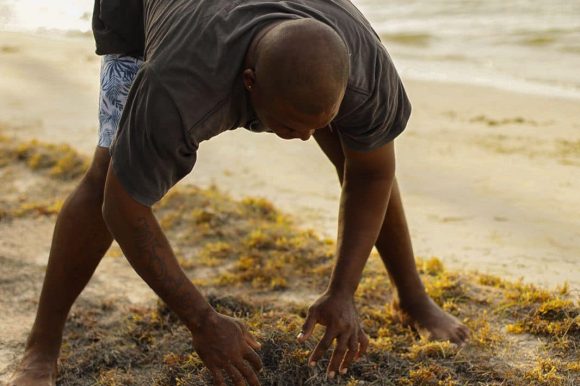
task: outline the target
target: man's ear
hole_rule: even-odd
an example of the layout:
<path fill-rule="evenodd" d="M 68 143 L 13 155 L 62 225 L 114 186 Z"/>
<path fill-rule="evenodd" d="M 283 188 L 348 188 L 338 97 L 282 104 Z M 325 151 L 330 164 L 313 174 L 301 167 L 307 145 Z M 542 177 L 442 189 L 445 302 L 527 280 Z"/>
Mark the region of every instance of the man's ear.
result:
<path fill-rule="evenodd" d="M 251 92 L 254 86 L 256 78 L 255 77 L 255 73 L 253 69 L 248 68 L 243 71 L 243 80 L 244 86 L 247 90 Z"/>

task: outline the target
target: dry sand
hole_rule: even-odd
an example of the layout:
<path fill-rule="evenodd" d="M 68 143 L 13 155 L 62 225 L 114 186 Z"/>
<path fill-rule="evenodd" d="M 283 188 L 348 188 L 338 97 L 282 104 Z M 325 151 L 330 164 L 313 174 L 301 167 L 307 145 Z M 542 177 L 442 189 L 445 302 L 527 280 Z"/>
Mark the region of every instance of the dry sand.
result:
<path fill-rule="evenodd" d="M 438 256 L 451 268 L 472 269 L 551 287 L 568 281 L 573 292 L 580 291 L 580 127 L 580 101 L 522 94 L 468 85 L 404 80 L 414 107 L 413 117 L 405 133 L 397 141 L 398 173 L 417 256 Z M 99 60 L 93 53 L 93 43 L 88 37 L 60 38 L 1 32 L 0 37 L 0 127 L 4 134 L 24 139 L 35 138 L 52 143 L 65 142 L 88 155 L 93 151 L 96 141 Z M 334 235 L 339 190 L 334 171 L 313 142 L 283 141 L 271 135 L 235 130 L 202 144 L 196 169 L 183 183 L 205 186 L 213 184 L 236 197 L 249 195 L 266 197 L 283 210 L 295 216 L 304 227 L 311 227 L 326 235 Z M 31 324 L 50 243 L 52 220 L 36 221 L 23 220 L 0 224 L 0 283 L 21 280 L 17 294 L 1 294 L 0 311 L 0 380 L 6 376 L 6 368 L 19 353 Z M 84 297 L 94 296 L 106 288 L 122 294 L 126 288 L 135 289 L 134 303 L 153 295 L 123 260 L 105 260 Z M 15 184 L 26 190 L 26 176 Z M 16 305 L 22 305 L 19 311 L 11 309 Z M 18 269 L 27 263 L 27 270 Z"/>

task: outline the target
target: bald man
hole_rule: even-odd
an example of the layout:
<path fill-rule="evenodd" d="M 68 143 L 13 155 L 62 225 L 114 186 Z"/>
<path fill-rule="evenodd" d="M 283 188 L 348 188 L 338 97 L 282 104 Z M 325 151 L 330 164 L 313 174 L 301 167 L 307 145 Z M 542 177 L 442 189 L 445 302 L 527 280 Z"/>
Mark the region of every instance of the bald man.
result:
<path fill-rule="evenodd" d="M 309 357 L 309 364 L 314 365 L 335 342 L 327 372 L 329 378 L 346 373 L 353 360 L 365 352 L 369 341 L 361 327 L 353 298 L 371 249 L 376 245 L 396 290 L 394 310 L 428 337 L 462 344 L 469 332 L 458 320 L 441 310 L 427 295 L 416 270 L 411 243 L 395 175 L 394 139 L 404 130 L 411 110 L 404 88 L 385 49 L 367 21 L 348 0 L 233 1 L 229 0 L 144 0 L 146 41 L 145 60 L 134 81 L 112 147 L 98 147 L 90 170 L 60 212 L 37 316 L 24 357 L 10 385 L 53 384 L 64 323 L 70 308 L 114 238 L 135 270 L 190 329 L 194 348 L 212 374 L 216 385 L 223 385 L 228 377 L 236 384 L 258 385 L 261 365 L 258 342 L 241 322 L 216 312 L 182 271 L 150 207 L 193 168 L 200 143 L 224 131 L 244 127 L 252 131 L 271 132 L 284 139 L 309 139 L 312 135 L 336 168 L 342 188 L 335 264 L 327 289 L 310 308 L 298 340 L 303 342 L 310 337 L 316 324 L 325 325 L 325 334 Z"/>

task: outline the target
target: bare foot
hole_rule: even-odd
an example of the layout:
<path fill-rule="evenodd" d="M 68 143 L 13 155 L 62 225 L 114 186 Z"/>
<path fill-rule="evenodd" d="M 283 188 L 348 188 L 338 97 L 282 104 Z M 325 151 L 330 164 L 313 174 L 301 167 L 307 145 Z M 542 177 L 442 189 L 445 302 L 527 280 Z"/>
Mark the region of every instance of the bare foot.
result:
<path fill-rule="evenodd" d="M 410 326 L 416 329 L 419 334 L 423 337 L 430 340 L 447 340 L 458 345 L 463 345 L 467 340 L 469 336 L 469 329 L 456 318 L 444 311 L 429 297 L 425 296 L 422 300 L 416 301 L 412 304 L 403 304 L 397 300 L 393 300 L 392 307 L 393 314 L 402 323 Z"/>
<path fill-rule="evenodd" d="M 32 352 L 26 352 L 21 362 L 8 382 L 6 386 L 56 386 L 57 371 L 56 360 L 50 359 L 44 359 Z"/>

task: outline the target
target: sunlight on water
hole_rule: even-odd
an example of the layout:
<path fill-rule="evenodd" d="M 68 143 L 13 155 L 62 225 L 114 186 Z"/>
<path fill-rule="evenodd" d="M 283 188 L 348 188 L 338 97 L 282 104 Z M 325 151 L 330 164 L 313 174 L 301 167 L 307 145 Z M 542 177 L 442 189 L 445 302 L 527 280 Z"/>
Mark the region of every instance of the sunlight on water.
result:
<path fill-rule="evenodd" d="M 400 70 L 404 75 L 418 78 L 486 84 L 521 91 L 580 97 L 580 5 L 580 1 L 560 0 L 431 0 L 354 0 L 354 2 L 369 19 L 390 51 Z"/>

